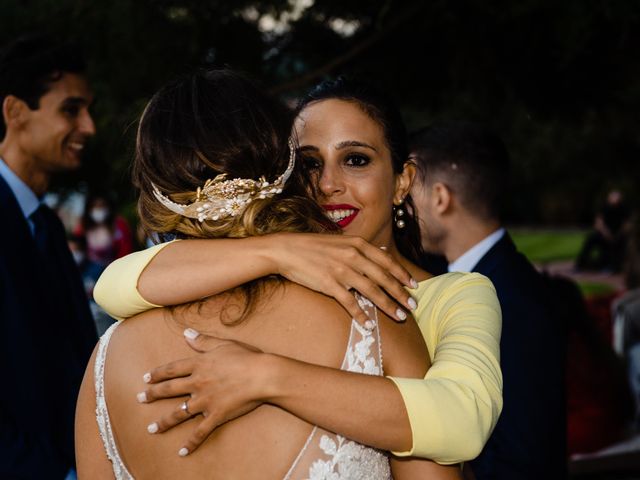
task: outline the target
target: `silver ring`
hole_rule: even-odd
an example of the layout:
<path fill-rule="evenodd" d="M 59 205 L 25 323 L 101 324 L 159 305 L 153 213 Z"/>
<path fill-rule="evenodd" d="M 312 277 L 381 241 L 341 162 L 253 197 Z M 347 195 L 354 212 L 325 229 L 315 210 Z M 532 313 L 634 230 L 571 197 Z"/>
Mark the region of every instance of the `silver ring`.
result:
<path fill-rule="evenodd" d="M 189 411 L 187 401 L 189 400 L 184 400 L 180 406 L 180 408 L 181 410 L 186 413 L 190 416 L 193 414 Z"/>

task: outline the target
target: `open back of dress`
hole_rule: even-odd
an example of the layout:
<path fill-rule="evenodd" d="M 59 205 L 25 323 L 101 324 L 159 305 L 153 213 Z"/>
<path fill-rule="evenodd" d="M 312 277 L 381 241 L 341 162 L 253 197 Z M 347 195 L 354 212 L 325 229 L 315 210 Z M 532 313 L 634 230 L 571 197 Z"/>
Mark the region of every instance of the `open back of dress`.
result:
<path fill-rule="evenodd" d="M 385 453 L 350 440 L 315 426 L 284 478 L 288 480 L 318 480 L 322 479 L 343 480 L 388 480 L 392 478 L 388 458 Z M 382 354 L 376 307 L 364 297 L 357 295 L 358 302 L 370 319 L 362 326 L 352 319 L 349 339 L 341 369 L 347 371 L 379 376 L 383 376 Z M 96 396 L 96 416 L 101 437 L 108 457 L 111 462 L 116 480 L 134 480 L 120 456 L 111 427 L 104 389 L 104 371 L 108 346 L 112 333 L 120 323 L 116 323 L 109 328 L 101 338 L 94 367 Z"/>

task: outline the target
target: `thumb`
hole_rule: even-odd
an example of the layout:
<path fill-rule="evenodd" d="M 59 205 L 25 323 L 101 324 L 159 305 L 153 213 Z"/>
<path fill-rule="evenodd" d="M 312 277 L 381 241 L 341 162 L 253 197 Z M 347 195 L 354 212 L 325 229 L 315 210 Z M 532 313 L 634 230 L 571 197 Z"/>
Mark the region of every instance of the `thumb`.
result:
<path fill-rule="evenodd" d="M 206 352 L 211 350 L 221 345 L 224 341 L 218 338 L 201 333 L 191 328 L 188 328 L 184 330 L 183 334 L 187 343 L 188 343 L 191 348 L 199 352 Z"/>

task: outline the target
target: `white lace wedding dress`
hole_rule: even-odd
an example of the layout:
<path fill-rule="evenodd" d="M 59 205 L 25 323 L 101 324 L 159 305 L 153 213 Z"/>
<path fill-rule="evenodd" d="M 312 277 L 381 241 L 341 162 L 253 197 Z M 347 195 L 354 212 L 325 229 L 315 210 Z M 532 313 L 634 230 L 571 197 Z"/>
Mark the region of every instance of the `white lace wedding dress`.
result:
<path fill-rule="evenodd" d="M 360 444 L 315 426 L 285 476 L 284 480 L 390 480 L 391 475 L 388 457 L 383 452 Z M 341 369 L 348 371 L 383 376 L 382 356 L 376 309 L 374 305 L 362 297 L 358 297 L 358 301 L 370 319 L 362 326 L 352 319 L 350 336 Z M 133 476 L 129 473 L 118 452 L 111 426 L 104 391 L 104 371 L 107 349 L 111 335 L 119 323 L 116 323 L 109 328 L 101 338 L 95 363 L 96 415 L 100 433 L 108 457 L 112 463 L 114 475 L 117 480 L 133 480 Z"/>

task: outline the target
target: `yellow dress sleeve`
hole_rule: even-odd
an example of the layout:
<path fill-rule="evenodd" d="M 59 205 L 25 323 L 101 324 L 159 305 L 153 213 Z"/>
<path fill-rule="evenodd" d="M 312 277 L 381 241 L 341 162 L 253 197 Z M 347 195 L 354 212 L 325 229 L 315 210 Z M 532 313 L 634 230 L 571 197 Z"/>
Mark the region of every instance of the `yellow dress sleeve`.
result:
<path fill-rule="evenodd" d="M 166 242 L 128 255 L 112 262 L 101 275 L 94 288 L 94 301 L 111 316 L 119 320 L 123 320 L 153 308 L 161 307 L 145 300 L 140 294 L 137 287 L 140 276 L 148 264 L 161 250 L 172 242 Z"/>
<path fill-rule="evenodd" d="M 499 360 L 499 349 L 501 330 L 501 310 L 493 285 L 486 277 L 476 273 L 451 273 L 436 277 L 421 283 L 418 289 L 412 292 L 419 300 L 415 315 L 432 358 L 432 365 L 424 379 L 391 378 L 400 390 L 411 424 L 413 439 L 412 451 L 393 453 L 399 456 L 414 456 L 431 459 L 442 464 L 451 464 L 471 460 L 480 453 L 495 426 L 502 409 L 502 376 Z"/>

